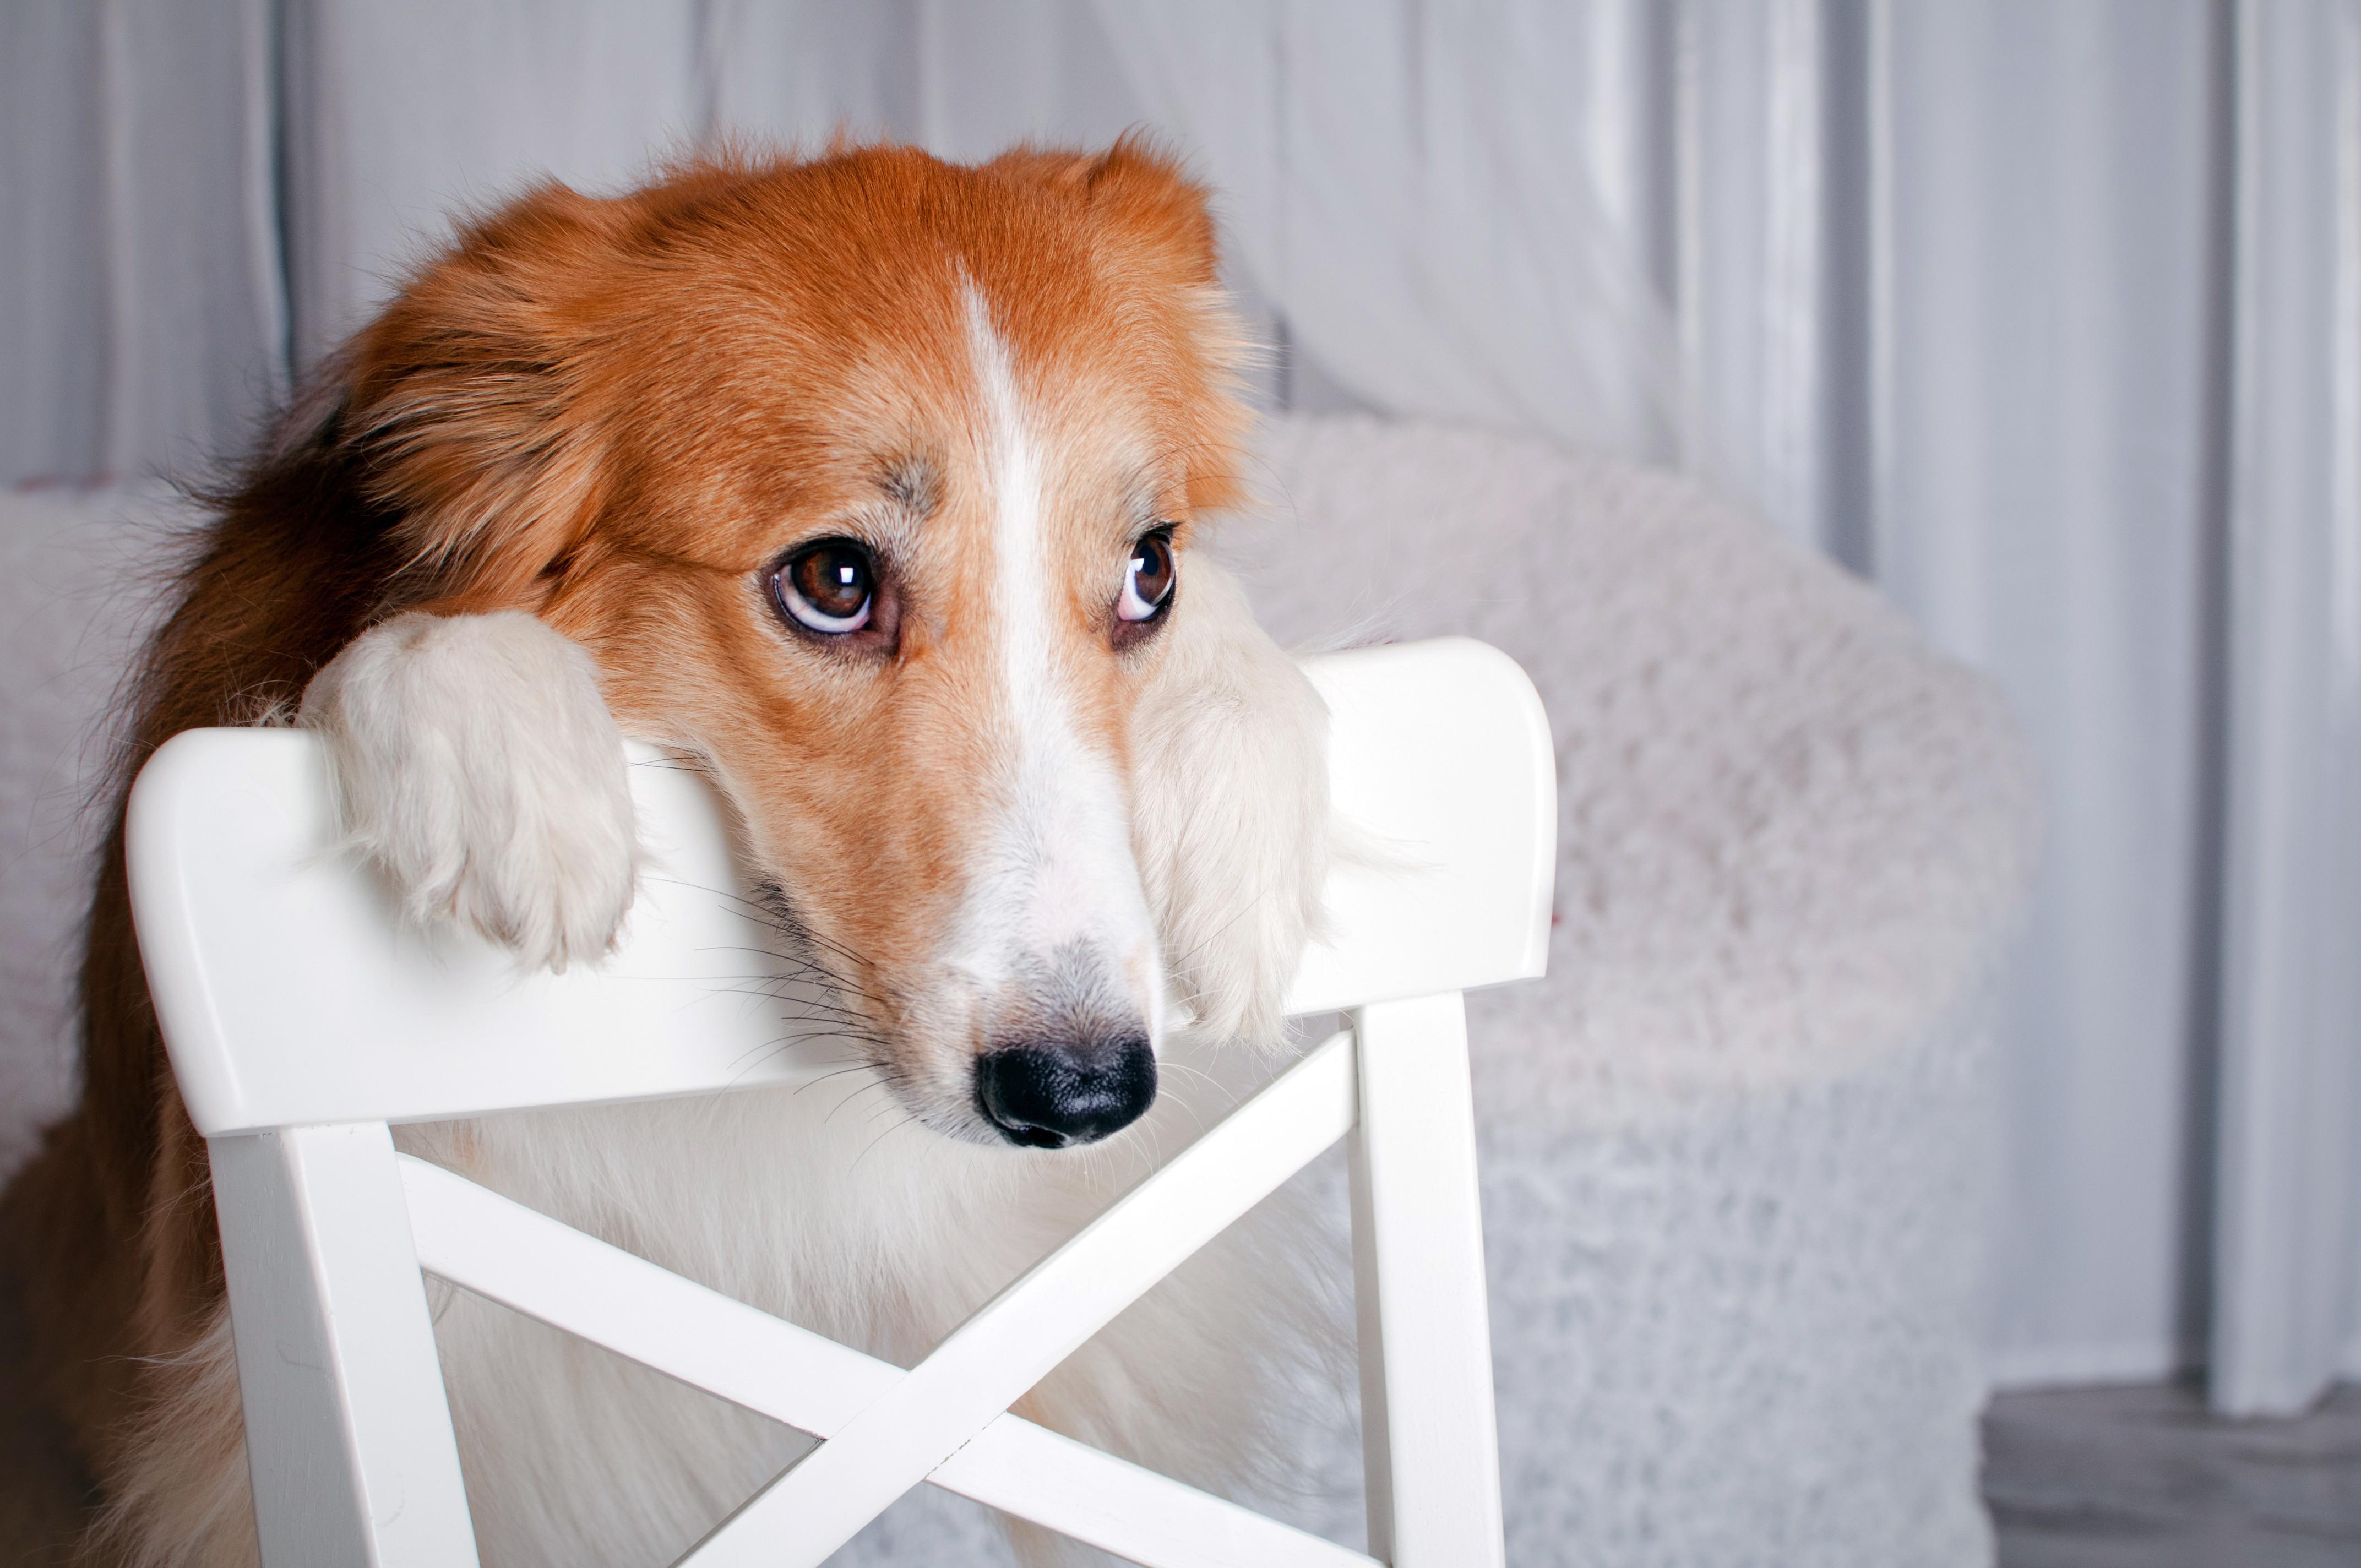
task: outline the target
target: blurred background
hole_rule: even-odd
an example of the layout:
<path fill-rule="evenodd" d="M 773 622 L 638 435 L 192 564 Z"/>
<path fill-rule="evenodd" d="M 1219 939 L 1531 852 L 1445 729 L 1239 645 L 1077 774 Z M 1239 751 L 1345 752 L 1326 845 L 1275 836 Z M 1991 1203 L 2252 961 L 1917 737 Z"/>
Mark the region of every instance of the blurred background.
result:
<path fill-rule="evenodd" d="M 380 302 L 453 213 L 544 172 L 593 192 L 626 188 L 658 159 L 729 135 L 816 149 L 840 128 L 977 159 L 1024 137 L 1087 145 L 1150 126 L 1216 191 L 1233 284 L 1271 351 L 1254 391 L 1273 411 L 1439 422 L 1670 471 L 1877 587 L 1930 645 L 1994 683 L 2037 759 L 2043 822 L 2038 872 L 1993 1006 L 1980 1348 L 2002 1388 L 2176 1381 L 2225 1417 L 2301 1413 L 2361 1368 L 2361 4 L 2345 0 L 1642 0 L 1149 5 L 1143 0 L 885 0 L 871 5 L 696 0 L 226 0 L 206 6 L 23 0 L 0 10 L 0 483 L 44 496 L 146 487 L 242 451 L 296 378 Z M 57 983 L 77 869 L 80 768 L 10 710 L 5 1152 L 70 1092 Z M 114 656 L 86 613 L 50 604 L 31 521 L 6 545 L 34 587 L 10 646 L 60 692 L 103 688 Z M 2320 1484 L 2350 1499 L 2361 1468 L 2359 1424 Z"/>

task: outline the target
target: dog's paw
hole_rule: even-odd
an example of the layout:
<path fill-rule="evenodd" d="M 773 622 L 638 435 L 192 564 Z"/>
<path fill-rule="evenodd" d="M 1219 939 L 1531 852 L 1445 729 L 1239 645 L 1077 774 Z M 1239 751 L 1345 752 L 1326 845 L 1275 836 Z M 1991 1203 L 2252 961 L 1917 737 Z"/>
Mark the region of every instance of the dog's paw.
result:
<path fill-rule="evenodd" d="M 1307 938 L 1320 929 L 1331 841 L 1325 752 L 1327 711 L 1302 672 L 1255 621 L 1243 591 L 1208 560 L 1191 561 L 1187 619 L 1177 624 L 1135 733 L 1135 819 L 1143 872 L 1176 989 L 1202 1030 L 1268 1046 L 1283 1037 L 1283 1002 Z"/>
<path fill-rule="evenodd" d="M 532 616 L 514 611 L 449 617 L 406 613 L 364 633 L 319 671 L 305 691 L 300 722 L 327 738 L 335 766 L 348 839 L 388 871 L 415 919 L 456 918 L 513 950 L 526 965 L 558 970 L 609 950 L 632 900 L 639 852 L 620 734 L 600 692 L 594 664 L 585 650 Z"/>

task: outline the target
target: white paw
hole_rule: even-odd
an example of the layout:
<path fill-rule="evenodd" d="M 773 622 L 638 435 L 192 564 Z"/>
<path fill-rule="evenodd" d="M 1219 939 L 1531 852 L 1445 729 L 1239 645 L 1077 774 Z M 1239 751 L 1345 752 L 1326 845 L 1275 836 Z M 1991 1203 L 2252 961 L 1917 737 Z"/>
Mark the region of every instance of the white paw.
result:
<path fill-rule="evenodd" d="M 593 662 L 582 648 L 532 616 L 511 611 L 456 617 L 406 613 L 364 633 L 319 671 L 306 689 L 299 722 L 326 737 L 335 761 L 348 839 L 385 867 L 415 919 L 456 918 L 513 950 L 526 965 L 560 970 L 609 950 L 632 900 L 639 852 L 620 734 L 601 696 Z"/>
<path fill-rule="evenodd" d="M 1268 1046 L 1283 1037 L 1283 1003 L 1308 936 L 1318 932 L 1330 852 L 1325 708 L 1301 672 L 1256 623 L 1243 591 L 1208 560 L 1191 560 L 1186 619 L 1178 621 L 1135 730 L 1135 836 L 1172 981 L 1199 1029 Z"/>

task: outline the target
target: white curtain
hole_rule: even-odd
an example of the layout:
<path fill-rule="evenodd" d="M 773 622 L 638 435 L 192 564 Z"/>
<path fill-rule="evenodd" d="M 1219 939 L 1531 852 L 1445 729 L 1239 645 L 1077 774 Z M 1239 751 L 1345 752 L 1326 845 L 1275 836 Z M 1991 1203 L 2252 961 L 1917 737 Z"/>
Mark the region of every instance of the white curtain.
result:
<path fill-rule="evenodd" d="M 2290 1408 L 2310 1398 L 2330 1364 L 2356 1374 L 2355 1331 L 2361 1283 L 2361 8 L 2247 4 L 2236 13 L 2235 222 L 2228 571 L 2222 1065 L 2212 1366 L 2216 1402 L 2240 1412 Z"/>
<path fill-rule="evenodd" d="M 155 5 L 34 0 L 0 10 L 0 477 L 11 482 L 149 477 L 160 469 L 199 473 L 211 455 L 239 451 L 286 389 L 287 353 L 274 161 L 272 13 L 265 0 L 234 0 L 196 12 Z"/>
<path fill-rule="evenodd" d="M 2152 1376 L 2203 1359 L 2225 1409 L 2288 1409 L 2361 1360 L 2361 0 L 1489 0 L 1484 4 L 1104 0 L 474 3 L 256 0 L 200 13 L 155 3 L 32 0 L 0 15 L 8 139 L 0 151 L 0 459 L 11 478 L 142 474 L 235 447 L 288 378 L 363 316 L 456 203 L 489 201 L 533 170 L 605 189 L 717 131 L 819 143 L 837 128 L 887 132 L 972 158 L 1024 135 L 1095 142 L 1145 121 L 1187 149 L 1222 192 L 1237 281 L 1286 348 L 1268 393 L 1513 427 L 1697 470 L 1881 585 L 1943 645 L 2003 685 L 2046 762 L 2049 853 L 2009 999 L 1991 1344 L 2015 1380 Z"/>

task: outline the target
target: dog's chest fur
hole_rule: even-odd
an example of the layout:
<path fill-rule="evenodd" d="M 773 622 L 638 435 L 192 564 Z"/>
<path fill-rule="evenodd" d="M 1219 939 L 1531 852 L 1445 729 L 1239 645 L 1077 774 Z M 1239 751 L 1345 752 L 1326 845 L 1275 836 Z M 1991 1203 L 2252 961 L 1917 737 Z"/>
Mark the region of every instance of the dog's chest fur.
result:
<path fill-rule="evenodd" d="M 862 1350 L 906 1366 L 1220 1112 L 1221 1097 L 1182 1090 L 1168 1094 L 1136 1137 L 1066 1159 L 953 1143 L 909 1123 L 873 1080 L 852 1074 L 797 1090 L 500 1118 L 401 1130 L 398 1142 L 505 1194 L 718 1290 Z M 671 1561 L 810 1444 L 802 1435 L 435 1280 L 428 1287 L 473 1512 L 488 1568 L 522 1564 L 635 1565 Z M 1201 1484 L 1233 1482 L 1268 1453 L 1270 1392 L 1317 1360 L 1318 1303 L 1334 1296 L 1304 1245 L 1313 1229 L 1301 1206 L 1284 1198 L 1240 1225 L 1093 1341 L 1022 1402 L 1019 1412 Z"/>

